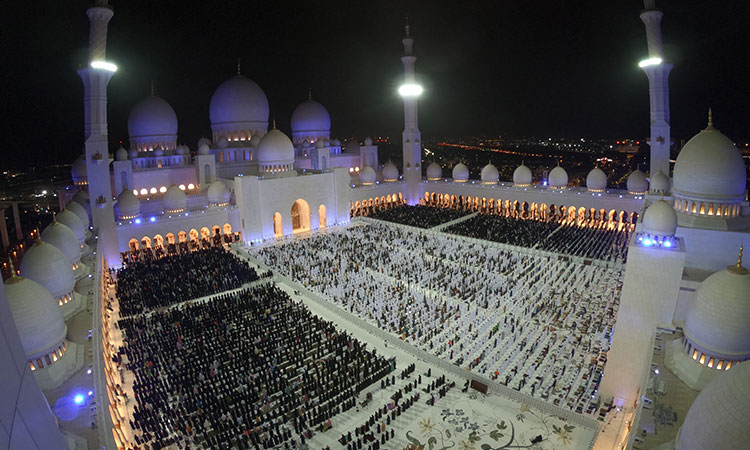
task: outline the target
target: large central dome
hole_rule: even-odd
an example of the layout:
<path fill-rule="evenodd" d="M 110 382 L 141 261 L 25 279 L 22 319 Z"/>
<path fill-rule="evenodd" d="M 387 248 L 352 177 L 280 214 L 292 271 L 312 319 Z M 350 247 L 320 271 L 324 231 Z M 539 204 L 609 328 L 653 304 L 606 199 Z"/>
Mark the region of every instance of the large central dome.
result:
<path fill-rule="evenodd" d="M 301 142 L 305 139 L 316 141 L 319 138 L 330 138 L 331 119 L 329 114 L 325 107 L 317 101 L 309 99 L 297 106 L 291 117 L 292 138 L 294 143 Z"/>
<path fill-rule="evenodd" d="M 209 108 L 211 127 L 214 134 L 214 143 L 223 135 L 230 140 L 249 139 L 256 133 L 264 134 L 268 130 L 269 104 L 266 96 L 262 89 L 254 82 L 240 75 L 236 75 L 223 83 L 217 88 L 211 99 Z"/>
<path fill-rule="evenodd" d="M 148 151 L 158 147 L 171 150 L 175 149 L 178 129 L 178 122 L 176 114 L 170 104 L 163 99 L 154 95 L 150 95 L 136 104 L 131 111 L 128 120 L 128 129 L 131 145 L 140 151 Z"/>

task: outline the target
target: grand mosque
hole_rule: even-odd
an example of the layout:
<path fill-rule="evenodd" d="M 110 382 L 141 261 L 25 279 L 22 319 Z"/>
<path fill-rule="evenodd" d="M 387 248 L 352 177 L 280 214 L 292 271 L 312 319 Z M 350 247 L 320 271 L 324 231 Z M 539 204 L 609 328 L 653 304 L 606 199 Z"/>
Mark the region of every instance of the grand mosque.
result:
<path fill-rule="evenodd" d="M 372 139 L 343 142 L 334 137 L 329 111 L 310 94 L 291 114 L 291 130 L 280 130 L 269 118 L 269 100 L 261 87 L 243 74 L 242 68 L 215 89 L 208 108 L 211 136 L 200 139 L 193 148 L 180 142 L 178 115 L 168 102 L 154 93 L 134 103 L 128 119 L 129 146 L 113 149 L 107 137 L 107 85 L 118 69 L 107 58 L 107 28 L 115 12 L 106 0 L 97 0 L 87 11 L 90 22 L 88 65 L 78 70 L 84 86 L 84 152 L 72 163 L 72 185 L 59 191 L 60 211 L 50 225 L 37 232 L 37 242 L 27 250 L 0 291 L 0 372 L 5 385 L 0 396 L 0 449 L 110 448 L 270 448 L 274 445 L 181 447 L 140 445 L 147 433 L 133 422 L 133 394 L 127 395 L 126 375 L 116 375 L 117 345 L 131 338 L 112 325 L 112 314 L 125 314 L 114 293 L 116 271 L 138 252 L 180 248 L 189 253 L 217 245 L 257 263 L 258 274 L 267 265 L 282 277 L 299 278 L 303 266 L 276 267 L 271 263 L 287 257 L 262 252 L 277 245 L 303 245 L 325 236 L 379 226 L 370 213 L 409 205 L 542 220 L 560 216 L 570 223 L 601 223 L 610 230 L 625 230 L 627 259 L 607 261 L 508 246 L 501 249 L 522 258 L 541 258 L 559 268 L 551 283 L 574 263 L 594 280 L 606 271 L 617 282 L 601 288 L 612 295 L 611 324 L 594 371 L 579 378 L 582 394 L 572 403 L 539 400 L 538 388 L 499 382 L 517 374 L 478 370 L 488 354 L 479 350 L 492 338 L 479 337 L 470 343 L 479 355 L 476 365 L 460 365 L 449 348 L 451 364 L 430 366 L 429 358 L 417 358 L 419 372 L 444 370 L 449 377 L 496 394 L 525 411 L 535 408 L 567 424 L 550 432 L 567 445 L 573 425 L 591 432 L 574 443 L 579 448 L 740 449 L 750 446 L 750 332 L 750 277 L 741 253 L 750 243 L 747 162 L 730 138 L 720 132 L 723 111 L 707 111 L 705 128 L 696 132 L 670 165 L 669 56 L 663 52 L 660 11 L 653 0 L 645 0 L 640 17 L 646 28 L 648 58 L 639 64 L 648 78 L 650 98 L 650 167 L 647 173 L 636 170 L 629 175 L 626 189 L 612 189 L 602 168 L 592 167 L 584 187 L 569 187 L 567 170 L 558 164 L 545 180 L 532 179 L 532 169 L 523 164 L 516 168 L 512 180 L 500 180 L 498 169 L 490 163 L 472 180 L 465 164 L 449 168 L 424 159 L 418 120 L 419 83 L 413 37 L 407 24 L 402 42 L 404 78 L 400 91 L 404 103 L 403 166 L 381 161 Z M 668 441 L 649 446 L 643 443 L 658 399 L 681 389 L 691 393 L 669 422 L 677 424 Z M 90 405 L 91 429 L 85 438 L 67 428 L 57 399 L 78 388 L 87 371 L 92 389 L 74 402 Z M 332 447 L 325 438 L 305 437 L 295 448 L 361 448 L 334 425 Z M 405 355 L 422 344 L 435 354 L 432 344 L 404 332 L 400 340 Z M 385 448 L 422 448 L 408 436 L 388 444 L 387 433 L 378 432 Z M 87 343 L 72 335 L 82 317 L 88 317 L 90 332 Z M 442 226 L 432 229 L 419 240 L 441 239 Z M 393 356 L 398 372 L 410 363 L 399 355 Z M 556 448 L 540 438 L 535 445 L 514 448 Z M 352 279 L 363 276 L 352 260 Z M 464 321 L 472 310 L 456 309 Z M 420 422 L 421 431 L 431 430 L 431 422 Z M 467 336 L 481 327 L 466 324 Z M 312 312 L 325 317 L 327 305 Z M 357 314 L 356 305 L 340 316 Z M 536 277 L 521 292 L 527 296 Z M 352 324 L 367 318 L 362 310 Z M 591 392 L 596 401 L 579 400 Z M 384 231 L 384 237 L 408 231 Z M 537 376 L 539 387 L 551 381 Z"/>

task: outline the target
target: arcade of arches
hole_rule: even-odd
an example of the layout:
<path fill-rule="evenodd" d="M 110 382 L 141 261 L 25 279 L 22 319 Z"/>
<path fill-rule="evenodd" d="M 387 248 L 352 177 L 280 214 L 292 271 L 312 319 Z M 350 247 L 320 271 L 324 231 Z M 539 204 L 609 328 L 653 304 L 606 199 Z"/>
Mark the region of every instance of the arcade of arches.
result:
<path fill-rule="evenodd" d="M 232 226 L 226 222 L 223 226 L 215 225 L 211 227 L 203 227 L 199 230 L 194 228 L 187 231 L 181 230 L 176 233 L 157 234 L 153 236 L 143 236 L 140 240 L 134 238 L 129 241 L 129 251 L 132 257 L 137 257 L 146 252 L 157 257 L 167 254 L 185 253 L 189 251 L 195 251 L 201 248 L 207 248 L 239 241 L 241 237 L 239 232 L 232 232 Z"/>
<path fill-rule="evenodd" d="M 306 232 L 311 230 L 311 209 L 306 200 L 300 198 L 293 203 L 290 209 L 290 215 L 292 223 L 292 230 L 294 234 Z M 277 238 L 283 237 L 284 233 L 283 228 L 283 216 L 279 211 L 273 213 L 273 221 L 274 237 Z M 327 228 L 327 207 L 322 203 L 318 208 L 319 229 Z"/>
<path fill-rule="evenodd" d="M 375 212 L 387 210 L 397 206 L 406 204 L 401 192 L 377 197 L 372 197 L 358 201 L 350 202 L 350 217 L 363 216 L 368 216 L 375 213 Z"/>

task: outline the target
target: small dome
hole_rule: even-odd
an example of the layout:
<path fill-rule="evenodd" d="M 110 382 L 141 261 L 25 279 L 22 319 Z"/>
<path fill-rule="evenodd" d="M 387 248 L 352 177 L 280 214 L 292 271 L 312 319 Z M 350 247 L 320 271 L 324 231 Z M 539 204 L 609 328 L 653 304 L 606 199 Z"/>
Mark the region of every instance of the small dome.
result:
<path fill-rule="evenodd" d="M 61 213 L 57 214 L 56 219 L 59 222 L 69 227 L 75 234 L 81 245 L 85 241 L 85 237 L 86 229 L 83 223 L 79 217 L 74 213 L 67 209 L 64 209 Z"/>
<path fill-rule="evenodd" d="M 332 143 L 332 145 L 337 146 L 341 146 L 341 141 L 338 139 L 334 139 Z"/>
<path fill-rule="evenodd" d="M 603 170 L 598 167 L 594 167 L 587 176 L 586 180 L 586 184 L 588 191 L 593 192 L 601 192 L 606 190 L 607 184 L 607 177 Z"/>
<path fill-rule="evenodd" d="M 346 153 L 354 154 L 360 152 L 360 146 L 359 142 L 355 140 L 348 141 L 345 150 Z"/>
<path fill-rule="evenodd" d="M 81 155 L 73 162 L 71 172 L 73 181 L 75 185 L 83 185 L 87 184 L 87 171 L 85 157 L 84 155 Z"/>
<path fill-rule="evenodd" d="M 230 198 L 231 194 L 229 190 L 226 186 L 224 182 L 217 180 L 210 184 L 207 192 L 208 202 L 213 205 L 222 204 L 228 203 Z"/>
<path fill-rule="evenodd" d="M 746 186 L 746 165 L 740 153 L 730 139 L 710 125 L 687 142 L 680 152 L 675 163 L 673 175 L 673 193 L 694 198 L 702 198 L 713 200 L 732 200 L 741 201 L 744 197 Z"/>
<path fill-rule="evenodd" d="M 229 146 L 229 142 L 226 136 L 220 136 L 217 141 L 216 144 L 218 148 L 224 149 L 228 147 Z"/>
<path fill-rule="evenodd" d="M 568 181 L 568 175 L 564 168 L 558 165 L 549 172 L 548 179 L 548 183 L 551 188 L 559 189 L 563 189 L 567 187 Z"/>
<path fill-rule="evenodd" d="M 160 157 L 164 155 L 164 151 L 162 147 L 156 147 L 153 151 L 153 156 L 158 157 Z"/>
<path fill-rule="evenodd" d="M 331 122 L 330 115 L 324 106 L 315 100 L 309 99 L 296 107 L 291 117 L 291 123 L 292 135 L 301 137 L 308 136 L 324 136 L 330 134 Z"/>
<path fill-rule="evenodd" d="M 129 150 L 128 151 L 128 158 L 132 160 L 133 159 L 138 157 L 138 150 L 134 147 Z"/>
<path fill-rule="evenodd" d="M 198 148 L 198 155 L 207 155 L 210 153 L 210 149 L 208 145 L 204 143 L 201 143 Z"/>
<path fill-rule="evenodd" d="M 389 160 L 383 167 L 382 172 L 384 181 L 389 182 L 397 181 L 399 176 L 399 172 L 397 167 L 393 162 Z"/>
<path fill-rule="evenodd" d="M 439 180 L 442 176 L 442 169 L 440 165 L 435 162 L 431 162 L 428 166 L 426 170 L 426 176 L 428 180 Z"/>
<path fill-rule="evenodd" d="M 131 111 L 128 120 L 128 130 L 131 142 L 170 142 L 175 140 L 178 130 L 178 122 L 176 114 L 170 104 L 163 99 L 154 95 L 150 95 L 136 104 Z"/>
<path fill-rule="evenodd" d="M 679 440 L 677 448 L 680 450 L 735 449 L 745 448 L 750 440 L 750 429 L 747 425 L 750 420 L 750 362 L 743 362 L 728 371 L 719 374 L 704 388 L 693 402 L 689 409 L 679 433 Z"/>
<path fill-rule="evenodd" d="M 323 138 L 324 146 L 329 146 L 331 145 L 331 141 L 329 139 L 325 138 L 324 140 Z"/>
<path fill-rule="evenodd" d="M 686 313 L 684 332 L 686 337 L 698 348 L 711 356 L 731 360 L 744 360 L 750 358 L 750 335 L 746 326 L 750 321 L 750 302 L 747 297 L 750 290 L 750 275 L 738 260 L 738 264 L 717 272 L 705 279 L 698 289 L 695 300 Z"/>
<path fill-rule="evenodd" d="M 323 139 L 319 139 L 316 143 L 316 148 L 325 148 L 325 141 Z"/>
<path fill-rule="evenodd" d="M 162 198 L 162 202 L 165 212 L 172 213 L 180 212 L 185 210 L 187 201 L 185 192 L 175 185 L 170 185 Z"/>
<path fill-rule="evenodd" d="M 642 195 L 647 192 L 649 187 L 648 182 L 643 172 L 637 169 L 630 174 L 627 179 L 627 189 L 630 194 L 635 195 Z"/>
<path fill-rule="evenodd" d="M 493 164 L 489 163 L 481 170 L 481 179 L 482 183 L 487 184 L 496 184 L 499 180 L 499 173 L 497 168 Z"/>
<path fill-rule="evenodd" d="M 178 145 L 175 152 L 178 155 L 183 155 L 187 153 L 185 146 L 182 145 Z"/>
<path fill-rule="evenodd" d="M 83 224 L 84 228 L 88 228 L 89 224 L 89 218 L 88 213 L 85 208 L 75 201 L 72 201 L 67 204 L 66 209 L 71 211 L 76 214 Z"/>
<path fill-rule="evenodd" d="M 649 192 L 655 194 L 668 194 L 671 190 L 670 181 L 669 177 L 660 170 L 652 176 L 649 188 Z"/>
<path fill-rule="evenodd" d="M 89 196 L 88 192 L 81 190 L 79 190 L 72 198 L 72 200 L 78 203 L 85 208 L 90 207 L 90 203 Z"/>
<path fill-rule="evenodd" d="M 452 177 L 455 182 L 466 182 L 469 178 L 469 171 L 466 165 L 462 163 L 457 163 L 454 167 L 452 171 Z"/>
<path fill-rule="evenodd" d="M 366 139 L 365 137 L 364 144 L 366 146 L 372 146 L 373 144 L 372 138 L 368 137 Z"/>
<path fill-rule="evenodd" d="M 200 147 L 203 143 L 204 144 L 210 147 L 210 146 L 212 143 L 213 142 L 209 139 L 205 137 L 201 137 L 198 141 L 196 145 L 196 148 Z"/>
<path fill-rule="evenodd" d="M 522 163 L 519 167 L 516 168 L 513 174 L 513 180 L 514 186 L 521 187 L 530 186 L 532 183 L 532 174 L 530 169 Z"/>
<path fill-rule="evenodd" d="M 41 234 L 41 237 L 44 242 L 53 245 L 62 251 L 71 263 L 71 267 L 80 261 L 81 253 L 81 246 L 74 232 L 67 226 L 55 220 L 49 225 L 45 229 Z"/>
<path fill-rule="evenodd" d="M 253 147 L 257 147 L 262 139 L 261 135 L 259 134 L 255 134 L 251 137 L 250 144 Z"/>
<path fill-rule="evenodd" d="M 5 286 L 8 302 L 27 359 L 33 359 L 52 352 L 64 341 L 67 330 L 61 310 L 49 291 L 40 284 L 27 278 L 17 276 L 13 276 L 6 281 Z"/>
<path fill-rule="evenodd" d="M 643 227 L 643 231 L 649 234 L 659 236 L 670 236 L 674 235 L 677 227 L 677 215 L 672 205 L 662 200 L 660 200 L 651 204 L 645 211 L 642 219 Z"/>
<path fill-rule="evenodd" d="M 115 208 L 117 215 L 119 219 L 129 219 L 134 218 L 140 215 L 140 201 L 136 195 L 129 189 L 124 189 L 117 198 L 117 202 Z"/>
<path fill-rule="evenodd" d="M 120 146 L 116 152 L 115 155 L 115 159 L 118 161 L 124 161 L 128 159 L 128 152 L 124 147 Z"/>
<path fill-rule="evenodd" d="M 361 169 L 359 176 L 361 184 L 366 185 L 374 184 L 376 180 L 377 175 L 373 168 L 367 165 Z"/>
<path fill-rule="evenodd" d="M 209 109 L 211 126 L 215 131 L 219 128 L 226 131 L 249 129 L 267 128 L 269 113 L 269 104 L 266 96 L 262 89 L 254 82 L 243 76 L 237 75 L 223 82 L 215 91 L 210 101 Z"/>
<path fill-rule="evenodd" d="M 274 128 L 264 135 L 259 144 L 256 153 L 258 163 L 290 162 L 294 160 L 294 147 L 291 140 L 285 134 L 279 130 Z"/>
<path fill-rule="evenodd" d="M 39 240 L 32 245 L 24 254 L 20 266 L 20 274 L 24 277 L 35 281 L 39 283 L 49 291 L 54 298 L 60 298 L 72 292 L 75 286 L 75 282 L 73 270 L 69 260 L 62 251 L 53 245 Z"/>

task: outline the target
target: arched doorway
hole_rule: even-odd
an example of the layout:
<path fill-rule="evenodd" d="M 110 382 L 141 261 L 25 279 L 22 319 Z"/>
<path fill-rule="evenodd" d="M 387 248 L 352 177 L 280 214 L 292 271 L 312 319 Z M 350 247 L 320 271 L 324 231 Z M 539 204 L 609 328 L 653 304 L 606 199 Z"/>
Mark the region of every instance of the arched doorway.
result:
<path fill-rule="evenodd" d="M 305 232 L 310 230 L 310 209 L 308 204 L 304 199 L 299 199 L 292 205 L 291 212 L 293 233 Z"/>
<path fill-rule="evenodd" d="M 325 205 L 321 204 L 318 209 L 319 219 L 319 228 L 323 229 L 327 227 L 327 220 L 326 209 Z"/>
<path fill-rule="evenodd" d="M 273 216 L 274 228 L 274 235 L 277 239 L 278 238 L 283 236 L 283 230 L 282 217 L 280 213 L 279 212 L 275 212 Z"/>
<path fill-rule="evenodd" d="M 134 238 L 132 238 L 129 242 L 129 247 L 130 251 L 133 251 L 138 250 L 139 246 L 140 245 L 138 240 Z"/>
<path fill-rule="evenodd" d="M 156 248 L 159 248 L 164 246 L 164 239 L 161 235 L 157 234 L 158 235 L 154 236 L 154 244 Z"/>
<path fill-rule="evenodd" d="M 232 230 L 232 228 L 230 224 L 229 223 L 225 223 L 222 228 L 223 233 L 226 234 L 231 234 Z"/>

